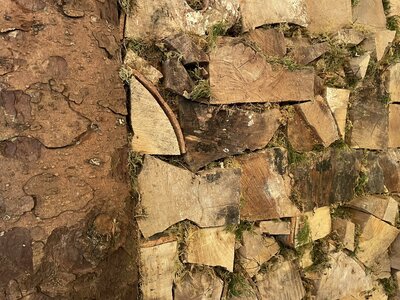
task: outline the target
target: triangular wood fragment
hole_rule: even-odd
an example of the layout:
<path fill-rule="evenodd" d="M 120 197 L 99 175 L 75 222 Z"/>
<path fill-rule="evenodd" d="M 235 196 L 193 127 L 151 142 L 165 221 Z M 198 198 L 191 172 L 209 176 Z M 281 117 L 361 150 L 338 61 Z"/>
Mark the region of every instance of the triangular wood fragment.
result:
<path fill-rule="evenodd" d="M 289 221 L 273 220 L 269 220 L 271 221 L 261 221 L 259 224 L 259 231 L 270 235 L 289 235 L 291 232 L 291 225 Z"/>
<path fill-rule="evenodd" d="M 360 25 L 369 30 L 374 31 L 381 30 L 386 28 L 386 17 L 384 11 L 383 4 L 381 0 L 361 0 L 356 2 L 356 3 L 353 7 L 353 22 L 358 25 Z"/>
<path fill-rule="evenodd" d="M 196 271 L 185 274 L 184 277 L 180 278 L 175 281 L 174 296 L 174 300 L 186 300 L 191 299 L 195 300 L 216 299 L 220 299 L 222 294 L 223 288 L 223 281 L 215 273 L 212 269 L 207 270 L 203 271 Z"/>
<path fill-rule="evenodd" d="M 239 0 L 240 8 L 242 19 L 243 30 L 246 31 L 250 30 L 265 24 L 284 23 L 293 23 L 298 25 L 305 26 L 308 24 L 308 19 L 307 15 L 306 4 L 304 0 L 273 0 L 269 1 L 255 0 Z"/>
<path fill-rule="evenodd" d="M 179 95 L 183 96 L 191 93 L 193 88 L 194 84 L 188 73 L 185 68 L 182 64 L 179 58 L 175 57 L 175 58 L 166 59 L 162 65 L 162 69 L 164 77 L 163 83 L 166 90 L 170 91 Z"/>
<path fill-rule="evenodd" d="M 398 270 L 400 270 L 400 236 L 399 234 L 390 247 L 390 252 L 389 250 L 391 263 L 391 268 Z"/>
<path fill-rule="evenodd" d="M 270 64 L 266 62 L 265 58 L 250 47 L 246 45 L 236 38 L 220 38 L 217 47 L 210 53 L 210 79 L 211 95 L 210 104 L 217 104 L 241 103 L 252 102 L 268 102 L 301 101 L 310 100 L 314 99 L 314 74 L 313 70 L 309 69 L 290 71 L 282 67 L 274 66 L 274 70 Z"/>
<path fill-rule="evenodd" d="M 348 103 L 349 103 L 350 90 L 342 89 L 330 88 L 326 88 L 326 100 L 332 112 L 337 124 L 341 138 L 345 138 L 345 133 L 347 114 Z"/>
<path fill-rule="evenodd" d="M 141 205 L 147 215 L 143 218 L 138 219 L 139 227 L 144 237 L 148 237 L 163 231 L 174 224 L 187 219 L 192 221 L 202 227 L 211 227 L 222 226 L 228 224 L 236 224 L 239 219 L 240 177 L 240 170 L 236 169 L 218 169 L 202 172 L 201 175 L 195 175 L 189 171 L 176 167 L 165 162 L 150 156 L 145 156 L 142 170 L 138 177 L 138 189 L 141 196 Z"/>
<path fill-rule="evenodd" d="M 321 0 L 317 1 L 311 0 L 307 0 L 307 9 L 310 20 L 309 25 L 307 29 L 311 32 L 316 33 L 321 33 L 334 32 L 352 23 L 352 13 L 351 2 L 347 0 L 340 0 L 336 1 L 326 0 Z"/>
<path fill-rule="evenodd" d="M 396 193 L 400 192 L 400 149 L 389 149 L 388 151 L 380 154 L 379 159 L 379 164 L 381 167 L 383 172 L 384 182 L 385 188 L 391 193 Z"/>
<path fill-rule="evenodd" d="M 217 228 L 189 229 L 188 236 L 186 243 L 187 248 L 186 259 L 187 263 L 202 264 L 212 266 L 220 266 L 226 268 L 228 271 L 233 272 L 235 241 L 235 234 L 231 232 L 227 231 L 225 227 L 215 227 Z"/>
<path fill-rule="evenodd" d="M 177 241 L 166 243 L 151 247 L 142 247 L 140 250 L 140 259 L 141 281 L 141 290 L 143 294 L 143 299 L 173 299 L 172 290 L 176 267 L 176 263 L 178 258 Z"/>
<path fill-rule="evenodd" d="M 362 32 L 355 29 L 349 29 L 345 28 L 338 31 L 336 37 L 335 35 L 335 40 L 340 43 L 342 44 L 346 44 L 350 46 L 355 46 L 361 43 L 365 38 L 365 33 Z"/>
<path fill-rule="evenodd" d="M 388 147 L 391 148 L 399 148 L 400 146 L 400 104 L 390 104 L 389 107 L 389 122 L 388 143 Z"/>
<path fill-rule="evenodd" d="M 249 231 L 245 231 L 243 234 L 243 241 L 242 246 L 238 249 L 239 259 L 240 263 L 246 271 L 250 277 L 252 277 L 257 274 L 260 269 L 261 265 L 269 260 L 278 253 L 280 248 L 278 244 L 274 238 L 268 238 L 254 232 Z"/>
<path fill-rule="evenodd" d="M 388 249 L 391 244 L 399 234 L 399 230 L 395 227 L 373 216 L 356 210 L 351 210 L 351 217 L 352 221 L 360 226 L 361 232 L 359 239 L 359 246 L 356 255 L 359 260 L 367 266 L 371 266 L 378 257 Z"/>
<path fill-rule="evenodd" d="M 189 34 L 183 33 L 179 33 L 165 39 L 164 42 L 169 50 L 172 50 L 177 52 L 181 55 L 182 63 L 185 65 L 197 63 L 208 63 L 209 59 L 207 54 L 203 51 L 199 45 L 195 43 L 193 39 Z"/>
<path fill-rule="evenodd" d="M 375 33 L 375 41 L 376 53 L 378 62 L 383 58 L 386 52 L 386 51 L 393 41 L 395 37 L 397 31 L 383 30 Z"/>
<path fill-rule="evenodd" d="M 350 67 L 352 72 L 358 79 L 362 79 L 365 77 L 368 67 L 370 59 L 370 54 L 368 53 L 363 54 L 363 55 L 356 57 L 350 59 Z"/>
<path fill-rule="evenodd" d="M 254 150 L 264 148 L 269 142 L 280 125 L 281 114 L 278 109 L 271 109 L 260 112 L 232 107 L 224 108 L 182 100 L 179 104 L 179 108 L 180 122 L 184 133 L 187 150 L 185 159 L 191 169 L 195 171 L 213 161 L 219 159 L 233 155 L 242 153 L 246 150 Z"/>
<path fill-rule="evenodd" d="M 379 256 L 377 258 L 370 268 L 375 277 L 379 279 L 388 278 L 391 276 L 391 263 L 388 251 L 385 251 Z"/>
<path fill-rule="evenodd" d="M 398 204 L 396 200 L 389 196 L 379 195 L 363 195 L 365 196 L 358 197 L 352 200 L 345 205 L 370 214 L 395 226 L 398 214 Z"/>
<path fill-rule="evenodd" d="M 242 195 L 244 199 L 241 208 L 241 219 L 253 221 L 295 216 L 300 214 L 300 210 L 290 201 L 291 190 L 290 179 L 288 175 L 287 164 L 287 154 L 285 150 L 281 148 L 274 148 L 263 151 L 236 158 L 242 169 L 241 186 Z"/>
<path fill-rule="evenodd" d="M 294 39 L 294 45 L 292 50 L 290 53 L 291 57 L 299 64 L 306 65 L 317 59 L 329 50 L 329 44 L 326 42 L 315 44 L 306 44 L 300 43 L 300 45 L 296 44 L 296 42 Z"/>
<path fill-rule="evenodd" d="M 355 224 L 349 220 L 338 218 L 333 218 L 332 221 L 332 231 L 335 232 L 340 242 L 343 244 L 344 248 L 349 249 L 347 250 L 354 251 L 355 249 Z"/>
<path fill-rule="evenodd" d="M 134 133 L 132 140 L 132 149 L 137 152 L 148 154 L 171 155 L 180 155 L 181 153 L 179 144 L 176 133 L 169 119 L 162 108 L 159 104 L 156 99 L 136 78 L 132 77 L 130 81 L 131 99 L 131 122 Z"/>
<path fill-rule="evenodd" d="M 342 252 L 332 253 L 329 256 L 329 262 L 330 266 L 324 271 L 318 285 L 318 290 L 316 299 L 320 300 L 329 299 L 343 299 L 346 297 L 355 296 L 364 291 L 372 290 L 372 280 L 365 272 L 361 265 L 352 258 Z M 346 298 L 347 299 L 353 299 L 351 298 Z"/>
<path fill-rule="evenodd" d="M 288 261 L 284 261 L 277 264 L 263 276 L 258 276 L 261 278 L 257 278 L 257 286 L 261 295 L 261 299 L 288 300 L 301 300 L 305 296 L 305 292 L 299 272 L 292 262 Z"/>

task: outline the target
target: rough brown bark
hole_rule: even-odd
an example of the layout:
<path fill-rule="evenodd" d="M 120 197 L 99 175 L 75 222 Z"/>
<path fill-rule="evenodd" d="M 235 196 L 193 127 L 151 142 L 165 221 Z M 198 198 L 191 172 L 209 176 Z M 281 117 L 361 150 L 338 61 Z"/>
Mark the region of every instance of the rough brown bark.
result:
<path fill-rule="evenodd" d="M 129 190 L 128 156 L 126 118 L 127 113 L 125 92 L 118 76 L 120 60 L 119 14 L 116 0 L 57 1 L 53 0 L 2 0 L 0 4 L 0 248 L 0 299 L 135 299 L 137 281 L 135 231 L 131 215 L 132 201 Z"/>

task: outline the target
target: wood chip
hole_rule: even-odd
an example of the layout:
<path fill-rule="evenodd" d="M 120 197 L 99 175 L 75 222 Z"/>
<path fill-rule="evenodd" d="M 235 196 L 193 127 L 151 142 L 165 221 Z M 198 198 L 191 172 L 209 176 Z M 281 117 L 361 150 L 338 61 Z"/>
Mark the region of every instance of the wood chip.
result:
<path fill-rule="evenodd" d="M 238 249 L 239 259 L 240 263 L 246 271 L 250 277 L 252 277 L 257 274 L 260 269 L 261 265 L 271 259 L 275 255 L 279 252 L 280 248 L 278 244 L 274 238 L 268 238 L 254 232 L 249 231 L 245 231 L 243 234 L 243 241 L 242 246 Z"/>
<path fill-rule="evenodd" d="M 305 296 L 305 292 L 300 275 L 297 269 L 292 262 L 287 261 L 279 263 L 275 266 L 266 274 L 264 276 L 257 279 L 257 286 L 259 290 L 261 295 L 261 299 L 288 300 L 301 300 Z"/>
<path fill-rule="evenodd" d="M 215 228 L 191 229 L 188 234 L 188 238 L 186 242 L 187 250 L 187 257 L 186 261 L 189 263 L 202 264 L 210 266 L 220 266 L 225 268 L 229 271 L 233 273 L 235 240 L 235 234 L 231 232 L 227 231 L 225 227 L 219 227 Z"/>
<path fill-rule="evenodd" d="M 356 255 L 359 260 L 367 266 L 371 266 L 377 258 L 380 255 L 386 251 L 398 235 L 399 231 L 398 229 L 379 219 L 373 216 L 356 210 L 351 210 L 351 217 L 352 221 L 360 226 L 361 230 L 361 234 L 359 238 L 359 246 Z"/>
<path fill-rule="evenodd" d="M 287 155 L 285 150 L 281 148 L 275 148 L 236 158 L 242 169 L 241 186 L 242 194 L 244 198 L 241 209 L 241 219 L 252 221 L 272 219 L 295 216 L 300 214 L 300 210 L 290 201 L 291 190 L 290 179 L 287 172 Z"/>
<path fill-rule="evenodd" d="M 146 156 L 143 164 L 143 168 L 138 177 L 138 189 L 141 195 L 141 204 L 147 216 L 138 220 L 139 227 L 144 237 L 148 237 L 163 231 L 176 223 L 187 219 L 192 221 L 202 227 L 214 227 L 237 223 L 239 219 L 240 179 L 240 170 L 236 169 L 216 169 L 203 172 L 199 175 L 195 175 L 188 171 L 174 166 L 150 156 Z"/>
<path fill-rule="evenodd" d="M 245 45 L 235 38 L 225 38 L 219 38 L 218 46 L 210 53 L 210 76 L 211 96 L 210 103 L 215 104 L 243 103 L 248 102 L 271 102 L 294 101 L 302 101 L 314 99 L 314 74 L 313 70 L 307 69 L 294 71 L 290 71 L 276 65 L 274 70 L 271 65 L 266 62 L 264 57 L 254 51 L 252 48 Z"/>
<path fill-rule="evenodd" d="M 181 125 L 184 133 L 187 150 L 186 161 L 192 170 L 196 170 L 215 160 L 233 155 L 242 153 L 246 150 L 252 151 L 265 147 L 271 139 L 278 128 L 280 124 L 281 112 L 277 109 L 272 109 L 261 112 L 257 112 L 245 109 L 233 108 L 223 108 L 181 100 L 179 106 L 179 112 Z"/>
<path fill-rule="evenodd" d="M 143 299 L 173 299 L 172 290 L 178 256 L 177 247 L 177 241 L 166 243 L 157 246 L 140 249 L 141 290 L 143 294 Z"/>

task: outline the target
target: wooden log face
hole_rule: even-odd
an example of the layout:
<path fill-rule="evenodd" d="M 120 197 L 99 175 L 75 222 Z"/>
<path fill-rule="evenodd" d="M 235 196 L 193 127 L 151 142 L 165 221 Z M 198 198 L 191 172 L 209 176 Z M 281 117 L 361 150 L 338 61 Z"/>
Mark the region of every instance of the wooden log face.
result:
<path fill-rule="evenodd" d="M 185 159 L 193 171 L 196 170 L 215 160 L 229 156 L 242 153 L 246 150 L 255 150 L 265 147 L 271 139 L 278 128 L 280 124 L 281 114 L 278 109 L 272 109 L 261 112 L 256 112 L 249 110 L 230 108 L 223 108 L 182 100 L 179 109 L 180 121 L 186 143 L 187 153 Z"/>

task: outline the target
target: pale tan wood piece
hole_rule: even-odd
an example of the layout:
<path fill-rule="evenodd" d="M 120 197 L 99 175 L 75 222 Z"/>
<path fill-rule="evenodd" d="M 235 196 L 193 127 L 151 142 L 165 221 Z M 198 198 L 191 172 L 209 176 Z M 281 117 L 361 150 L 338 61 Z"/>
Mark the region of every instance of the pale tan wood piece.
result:
<path fill-rule="evenodd" d="M 257 285 L 262 299 L 287 300 L 301 300 L 305 296 L 305 292 L 299 272 L 292 262 L 288 261 L 284 261 L 279 263 L 272 268 L 269 272 L 264 275 L 257 278 Z"/>
<path fill-rule="evenodd" d="M 139 227 L 144 237 L 148 237 L 163 231 L 176 223 L 187 219 L 193 221 L 201 227 L 214 227 L 237 223 L 239 219 L 240 181 L 240 170 L 236 169 L 218 169 L 202 172 L 198 175 L 195 175 L 189 171 L 182 169 L 150 156 L 145 156 L 142 170 L 138 177 L 138 189 L 141 196 L 141 205 L 146 213 L 145 217 L 138 219 Z"/>
<path fill-rule="evenodd" d="M 173 299 L 172 294 L 173 283 L 175 274 L 177 258 L 177 241 L 167 243 L 147 248 L 140 248 L 140 272 L 142 280 L 141 289 L 143 295 L 143 299 L 152 299 L 157 300 L 161 299 L 166 300 Z"/>
<path fill-rule="evenodd" d="M 398 270 L 400 270 L 400 234 L 399 237 L 398 235 L 392 244 L 391 244 L 389 253 L 390 253 L 391 264 L 391 268 Z"/>
<path fill-rule="evenodd" d="M 390 96 L 390 101 L 393 102 L 400 102 L 400 63 L 397 63 L 390 66 L 389 65 L 386 75 L 386 80 L 385 85 L 386 83 L 386 89 Z"/>
<path fill-rule="evenodd" d="M 124 65 L 129 68 L 134 69 L 141 73 L 148 80 L 153 84 L 157 84 L 159 81 L 163 76 L 163 74 L 144 59 L 138 55 L 134 50 L 128 49 L 125 56 L 124 61 Z"/>
<path fill-rule="evenodd" d="M 259 228 L 260 232 L 269 234 L 270 235 L 286 235 L 290 234 L 291 230 L 291 226 L 289 221 L 273 220 L 269 220 L 271 221 L 261 221 L 259 225 Z"/>
<path fill-rule="evenodd" d="M 345 138 L 345 132 L 347 113 L 350 94 L 350 90 L 333 88 L 326 88 L 326 100 L 332 112 L 337 124 L 341 138 Z"/>
<path fill-rule="evenodd" d="M 233 272 L 235 243 L 235 234 L 229 231 L 227 231 L 225 227 L 215 227 L 217 228 L 190 229 L 186 243 L 187 248 L 186 259 L 187 263 L 201 264 L 211 266 L 220 266 L 226 268 L 228 271 Z"/>
<path fill-rule="evenodd" d="M 305 26 L 308 24 L 308 19 L 307 15 L 306 4 L 304 0 L 272 0 L 268 1 L 260 0 L 239 0 L 242 17 L 243 30 L 246 31 L 250 30 L 265 24 L 284 23 L 293 23 L 298 25 Z"/>
<path fill-rule="evenodd" d="M 363 26 L 366 30 L 373 31 L 381 30 L 386 28 L 386 17 L 384 11 L 383 5 L 381 0 L 362 0 L 357 2 L 357 3 L 353 8 L 353 21 L 355 24 Z"/>
<path fill-rule="evenodd" d="M 400 146 L 400 104 L 390 104 L 389 107 L 389 118 L 388 147 L 391 148 L 399 148 Z"/>
<path fill-rule="evenodd" d="M 265 58 L 250 47 L 244 44 L 236 38 L 230 38 L 224 37 L 217 40 L 217 47 L 211 52 L 209 69 L 210 69 L 211 104 L 221 104 L 255 102 L 305 101 L 314 99 L 314 74 L 313 70 L 307 69 L 294 71 L 290 71 L 278 66 L 272 66 L 266 62 Z"/>
<path fill-rule="evenodd" d="M 135 78 L 131 78 L 130 84 L 131 94 L 131 122 L 134 133 L 132 140 L 132 149 L 137 152 L 148 154 L 173 155 L 180 155 L 181 153 L 175 132 L 168 118 L 156 100 L 146 88 Z"/>
<path fill-rule="evenodd" d="M 351 210 L 351 217 L 352 221 L 360 226 L 361 232 L 359 239 L 359 246 L 356 255 L 359 260 L 367 266 L 371 266 L 377 258 L 377 257 L 386 251 L 398 235 L 399 231 L 396 227 L 392 226 L 385 222 L 371 215 L 355 210 Z"/>
<path fill-rule="evenodd" d="M 331 221 L 330 208 L 331 207 L 327 206 L 326 207 L 322 207 L 318 208 L 313 211 L 309 212 L 307 212 L 304 214 L 307 218 L 310 229 L 311 235 L 311 241 L 315 241 L 324 237 L 330 234 L 331 230 Z"/>
<path fill-rule="evenodd" d="M 378 62 L 379 61 L 381 61 L 385 54 L 387 50 L 393 41 L 395 37 L 396 33 L 396 31 L 386 30 L 382 30 L 375 33 L 375 38 L 374 36 L 375 42 L 375 48 Z"/>
<path fill-rule="evenodd" d="M 271 259 L 275 255 L 279 252 L 280 248 L 278 244 L 274 238 L 265 237 L 255 232 L 249 231 L 244 231 L 243 234 L 243 241 L 242 246 L 238 249 L 239 259 L 240 263 L 246 271 L 250 277 L 252 277 L 257 274 L 260 269 L 261 265 Z"/>
<path fill-rule="evenodd" d="M 346 205 L 353 208 L 373 215 L 378 218 L 391 224 L 391 225 L 395 225 L 398 214 L 398 205 L 397 201 L 390 196 L 380 195 L 363 195 L 365 196 L 358 197 L 352 200 L 348 203 Z"/>
<path fill-rule="evenodd" d="M 363 55 L 356 57 L 350 59 L 350 67 L 352 71 L 353 74 L 359 79 L 364 79 L 365 76 L 368 68 L 369 63 L 371 55 L 368 53 L 363 54 Z"/>
<path fill-rule="evenodd" d="M 248 38 L 258 46 L 263 53 L 269 56 L 278 57 L 283 57 L 286 53 L 286 43 L 285 38 L 283 32 L 276 29 L 271 29 L 257 28 L 257 29 L 249 31 Z"/>
<path fill-rule="evenodd" d="M 333 218 L 335 219 L 332 219 L 332 231 L 336 232 L 337 235 L 340 241 L 347 250 L 354 251 L 355 249 L 355 224 L 349 220 L 337 218 Z"/>
<path fill-rule="evenodd" d="M 385 278 L 389 278 L 391 275 L 391 261 L 389 255 L 389 251 L 385 251 L 380 255 L 377 258 L 370 268 L 376 278 L 381 279 Z"/>
<path fill-rule="evenodd" d="M 364 291 L 370 290 L 373 286 L 371 278 L 367 276 L 363 267 L 352 258 L 342 252 L 330 254 L 330 260 L 329 258 L 330 267 L 323 271 L 321 279 L 319 280 L 317 296 L 316 299 L 320 300 L 333 299 L 343 299 L 347 297 L 355 296 Z"/>

